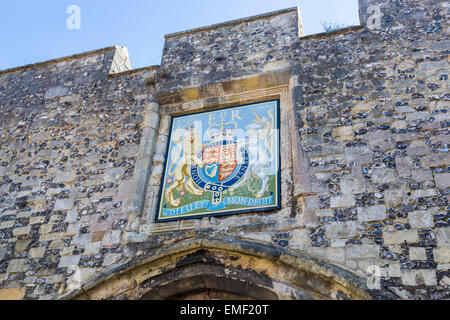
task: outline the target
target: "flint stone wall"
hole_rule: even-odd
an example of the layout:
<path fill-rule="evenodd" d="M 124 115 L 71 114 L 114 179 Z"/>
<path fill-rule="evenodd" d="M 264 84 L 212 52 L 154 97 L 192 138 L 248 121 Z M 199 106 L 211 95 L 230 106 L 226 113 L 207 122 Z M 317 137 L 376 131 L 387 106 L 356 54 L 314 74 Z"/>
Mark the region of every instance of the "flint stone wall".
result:
<path fill-rule="evenodd" d="M 361 25 L 330 33 L 304 37 L 298 11 L 293 9 L 166 36 L 162 65 L 131 71 L 125 48 L 113 47 L 0 72 L 0 288 L 0 297 L 20 299 L 58 299 L 83 283 L 131 260 L 172 243 L 192 238 L 226 236 L 266 243 L 310 254 L 328 263 L 343 266 L 365 277 L 370 277 L 369 266 L 378 266 L 381 272 L 381 286 L 397 295 L 399 299 L 450 299 L 450 235 L 448 205 L 449 179 L 448 130 L 449 12 L 448 2 L 435 0 L 415 1 L 360 0 Z M 168 137 L 168 126 L 177 92 L 195 87 L 207 87 L 253 76 L 276 74 L 283 70 L 289 70 L 290 102 L 296 117 L 284 123 L 294 134 L 297 161 L 283 176 L 283 210 L 276 212 L 201 219 L 188 223 L 164 223 L 156 233 L 141 227 L 143 220 L 151 218 L 152 204 L 157 199 Z M 367 22 L 372 13 L 367 8 L 378 4 L 382 16 L 380 29 L 369 29 Z M 301 172 L 304 183 L 295 185 L 295 172 Z"/>

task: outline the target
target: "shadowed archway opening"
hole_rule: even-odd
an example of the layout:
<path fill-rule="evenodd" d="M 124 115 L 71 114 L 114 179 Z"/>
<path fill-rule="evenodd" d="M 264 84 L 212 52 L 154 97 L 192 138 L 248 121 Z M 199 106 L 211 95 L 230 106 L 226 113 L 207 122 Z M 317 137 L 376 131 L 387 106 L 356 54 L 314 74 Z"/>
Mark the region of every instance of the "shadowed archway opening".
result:
<path fill-rule="evenodd" d="M 190 300 L 194 299 L 203 300 L 276 300 L 279 299 L 275 293 L 267 289 L 248 282 L 219 277 L 215 275 L 206 274 L 204 275 L 199 275 L 174 281 L 172 283 L 156 288 L 143 296 L 140 300 Z M 206 268 L 200 268 L 203 270 Z"/>

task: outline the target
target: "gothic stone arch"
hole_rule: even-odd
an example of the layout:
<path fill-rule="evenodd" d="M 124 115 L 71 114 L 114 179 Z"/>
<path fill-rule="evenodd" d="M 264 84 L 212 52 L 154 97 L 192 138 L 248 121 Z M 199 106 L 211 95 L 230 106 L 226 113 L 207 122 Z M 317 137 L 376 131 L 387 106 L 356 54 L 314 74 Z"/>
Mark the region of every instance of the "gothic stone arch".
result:
<path fill-rule="evenodd" d="M 66 295 L 63 299 L 91 299 L 95 300 L 108 299 L 159 299 L 182 299 L 192 297 L 203 290 L 211 290 L 218 298 L 247 299 L 294 299 L 351 299 L 355 300 L 388 299 L 395 298 L 390 292 L 367 289 L 366 280 L 346 269 L 325 262 L 305 254 L 301 254 L 275 246 L 232 238 L 213 239 L 207 238 L 198 238 L 175 244 L 150 252 L 146 255 L 111 270 L 84 284 L 78 289 Z"/>

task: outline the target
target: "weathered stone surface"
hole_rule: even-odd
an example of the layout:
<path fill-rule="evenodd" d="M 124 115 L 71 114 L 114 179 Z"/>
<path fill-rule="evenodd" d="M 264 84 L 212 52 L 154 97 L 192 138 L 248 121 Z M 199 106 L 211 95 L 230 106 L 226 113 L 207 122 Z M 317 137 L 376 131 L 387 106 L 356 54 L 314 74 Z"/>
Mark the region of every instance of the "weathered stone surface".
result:
<path fill-rule="evenodd" d="M 68 92 L 67 88 L 66 88 L 62 86 L 56 86 L 58 87 L 53 87 L 47 90 L 45 94 L 45 99 L 53 99 L 53 98 L 66 95 Z"/>
<path fill-rule="evenodd" d="M 292 232 L 292 237 L 290 241 L 289 242 L 289 246 L 294 248 L 296 247 L 303 248 L 301 247 L 306 247 L 310 245 L 310 241 L 309 232 L 306 230 L 296 230 Z"/>
<path fill-rule="evenodd" d="M 445 173 L 441 174 L 435 174 L 435 176 L 436 186 L 439 188 L 446 188 L 450 187 L 450 173 Z"/>
<path fill-rule="evenodd" d="M 346 259 L 353 259 L 355 260 L 371 258 L 376 258 L 379 256 L 380 252 L 380 247 L 377 245 L 350 245 L 352 246 L 348 246 L 345 248 L 346 254 Z"/>
<path fill-rule="evenodd" d="M 388 274 L 389 276 L 393 278 L 397 278 L 401 277 L 401 267 L 400 263 L 391 263 L 390 265 L 389 263 Z"/>
<path fill-rule="evenodd" d="M 4 257 L 6 253 L 6 248 L 0 248 L 0 261 L 3 260 Z"/>
<path fill-rule="evenodd" d="M 44 256 L 46 249 L 46 247 L 39 247 L 35 248 L 31 248 L 29 252 L 29 257 L 34 259 L 35 258 L 42 258 Z"/>
<path fill-rule="evenodd" d="M 440 263 L 445 264 L 450 263 L 450 246 L 446 246 L 444 247 L 438 248 L 433 250 L 434 260 L 438 263 Z"/>
<path fill-rule="evenodd" d="M 58 267 L 61 268 L 78 266 L 79 263 L 81 258 L 81 255 L 72 255 L 70 256 L 62 256 L 59 263 Z"/>
<path fill-rule="evenodd" d="M 19 273 L 28 271 L 30 267 L 27 263 L 26 265 L 26 259 L 14 259 L 9 261 L 7 272 L 10 273 Z"/>
<path fill-rule="evenodd" d="M 5 289 L 0 289 L 0 300 L 22 300 L 25 294 L 26 288 L 9 288 Z"/>
<path fill-rule="evenodd" d="M 371 221 L 384 220 L 386 217 L 386 207 L 381 205 L 377 206 L 362 208 L 358 208 L 358 220 L 361 221 Z"/>
<path fill-rule="evenodd" d="M 353 196 L 343 196 L 339 197 L 332 197 L 330 200 L 330 207 L 333 208 L 339 208 L 350 207 L 355 205 L 355 200 Z"/>
<path fill-rule="evenodd" d="M 69 210 L 73 208 L 74 204 L 72 199 L 59 199 L 55 202 L 54 209 L 56 211 L 65 211 Z"/>
<path fill-rule="evenodd" d="M 13 231 L 13 235 L 16 236 L 21 236 L 29 234 L 31 230 L 31 226 L 25 226 L 27 227 L 15 228 Z"/>
<path fill-rule="evenodd" d="M 435 286 L 437 283 L 436 271 L 434 270 L 425 269 L 421 270 L 403 270 L 402 273 L 402 283 L 407 286 L 421 286 L 425 285 L 430 286 Z"/>
<path fill-rule="evenodd" d="M 395 183 L 397 180 L 396 173 L 395 175 L 395 170 L 384 168 L 382 169 L 377 169 L 373 170 L 372 179 L 374 183 L 378 185 L 378 184 Z"/>
<path fill-rule="evenodd" d="M 422 166 L 425 168 L 439 167 L 444 165 L 447 164 L 448 164 L 448 156 L 447 156 L 443 154 L 437 154 L 439 155 L 434 155 L 424 156 L 421 160 Z"/>
<path fill-rule="evenodd" d="M 326 234 L 328 237 L 334 239 L 349 238 L 353 237 L 357 235 L 357 227 L 356 222 L 352 221 L 348 221 L 350 222 L 335 223 L 328 225 L 325 226 Z"/>
<path fill-rule="evenodd" d="M 387 245 L 398 244 L 409 243 L 409 244 L 418 242 L 419 240 L 418 232 L 415 230 L 412 230 L 408 231 L 399 231 L 387 232 L 383 232 L 383 236 L 384 244 Z"/>
<path fill-rule="evenodd" d="M 391 190 L 386 191 L 385 194 L 385 200 L 387 204 L 396 207 L 396 206 L 400 206 L 405 201 L 405 197 L 407 197 L 408 192 L 406 189 L 402 188 L 401 189 Z"/>
<path fill-rule="evenodd" d="M 105 256 L 105 258 L 103 264 L 106 267 L 108 267 L 114 264 L 120 260 L 122 256 L 123 255 L 119 254 L 110 253 Z"/>
<path fill-rule="evenodd" d="M 348 127 L 338 127 L 334 129 L 333 130 L 333 135 L 337 140 L 348 141 L 354 139 L 354 132 L 352 127 L 350 126 L 346 126 Z"/>
<path fill-rule="evenodd" d="M 429 228 L 434 226 L 433 216 L 430 212 L 422 211 L 413 211 L 415 212 L 410 212 L 408 215 L 408 219 L 411 226 L 411 227 L 419 229 L 422 228 Z"/>
<path fill-rule="evenodd" d="M 326 252 L 326 256 L 328 260 L 333 261 L 342 265 L 345 265 L 345 249 L 343 248 L 327 248 Z"/>
<path fill-rule="evenodd" d="M 427 260 L 427 257 L 425 248 L 417 247 L 411 247 L 409 250 L 409 254 L 410 260 Z"/>
<path fill-rule="evenodd" d="M 439 245 L 444 246 L 450 243 L 450 228 L 440 228 L 436 231 L 436 235 L 437 241 L 439 244 Z"/>
<path fill-rule="evenodd" d="M 362 26 L 303 38 L 299 13 L 294 9 L 167 36 L 161 65 L 131 71 L 126 48 L 114 47 L 0 72 L 0 281 L 0 296 L 33 299 L 55 299 L 93 278 L 116 266 L 198 238 L 204 241 L 225 236 L 233 241 L 244 239 L 265 248 L 291 250 L 301 255 L 306 252 L 332 266 L 342 265 L 358 274 L 367 274 L 367 266 L 376 265 L 387 271 L 382 282 L 401 299 L 448 299 L 449 242 L 448 197 L 449 180 L 448 131 L 448 12 L 442 1 L 382 1 L 381 31 L 373 27 L 369 6 L 381 3 L 375 0 L 359 0 Z M 181 115 L 267 99 L 280 96 L 283 210 L 154 224 L 154 214 L 157 209 L 172 116 Z M 123 297 L 140 298 L 125 291 L 136 283 L 130 279 L 97 291 L 124 290 Z M 250 261 L 241 261 L 243 266 L 259 266 L 261 275 L 271 270 L 254 256 Z M 167 261 L 177 261 L 176 257 L 168 256 Z M 281 276 L 285 269 L 276 269 Z"/>

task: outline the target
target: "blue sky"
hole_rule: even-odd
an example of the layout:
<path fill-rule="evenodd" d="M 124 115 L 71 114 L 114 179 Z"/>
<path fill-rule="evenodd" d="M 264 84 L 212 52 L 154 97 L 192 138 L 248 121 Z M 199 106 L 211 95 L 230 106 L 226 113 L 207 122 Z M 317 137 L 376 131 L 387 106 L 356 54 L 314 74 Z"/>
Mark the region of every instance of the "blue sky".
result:
<path fill-rule="evenodd" d="M 126 46 L 129 50 L 132 67 L 136 68 L 160 64 L 165 34 L 223 22 L 268 12 L 296 6 L 302 10 L 305 35 L 323 32 L 322 21 L 332 20 L 340 24 L 351 25 L 359 25 L 357 0 L 227 0 L 223 1 L 213 0 L 128 0 L 124 1 L 110 0 L 0 0 L 0 31 L 2 46 L 0 53 L 0 70 L 56 58 L 114 45 Z M 69 30 L 66 26 L 66 22 L 70 15 L 65 12 L 70 5 L 78 5 L 81 10 L 81 30 Z"/>

